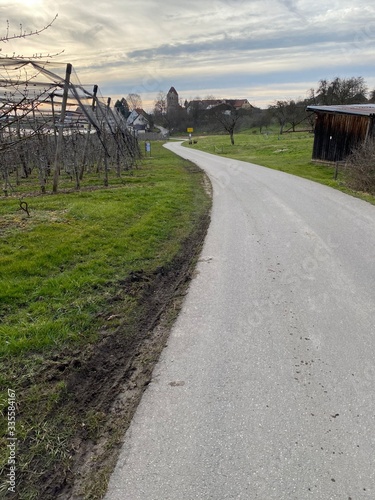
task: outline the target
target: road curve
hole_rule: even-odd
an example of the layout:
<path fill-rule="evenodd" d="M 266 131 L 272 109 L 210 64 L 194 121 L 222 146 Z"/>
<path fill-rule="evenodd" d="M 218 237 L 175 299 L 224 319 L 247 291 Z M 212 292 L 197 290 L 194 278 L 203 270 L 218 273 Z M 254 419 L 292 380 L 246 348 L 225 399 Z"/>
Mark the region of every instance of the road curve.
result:
<path fill-rule="evenodd" d="M 375 491 L 375 206 L 313 182 L 251 164 L 215 156 L 169 143 L 168 149 L 196 163 L 207 172 L 213 185 L 212 220 L 197 267 L 180 315 L 126 436 L 117 466 L 111 478 L 106 500 L 222 500 L 226 499 L 299 500 L 374 500 Z"/>

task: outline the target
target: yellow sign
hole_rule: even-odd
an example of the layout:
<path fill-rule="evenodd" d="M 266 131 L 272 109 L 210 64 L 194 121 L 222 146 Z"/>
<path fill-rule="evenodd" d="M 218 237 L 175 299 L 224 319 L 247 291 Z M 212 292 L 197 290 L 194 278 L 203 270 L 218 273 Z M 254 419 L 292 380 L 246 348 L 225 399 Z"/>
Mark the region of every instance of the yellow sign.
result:
<path fill-rule="evenodd" d="M 195 130 L 192 128 L 187 128 L 187 132 L 190 133 L 191 133 Z"/>

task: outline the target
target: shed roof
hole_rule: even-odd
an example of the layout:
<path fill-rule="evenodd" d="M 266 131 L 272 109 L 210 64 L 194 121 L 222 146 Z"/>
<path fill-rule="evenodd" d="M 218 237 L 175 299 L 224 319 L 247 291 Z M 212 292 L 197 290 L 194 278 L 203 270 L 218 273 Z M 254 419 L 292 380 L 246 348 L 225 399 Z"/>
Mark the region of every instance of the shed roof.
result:
<path fill-rule="evenodd" d="M 307 111 L 322 112 L 338 114 L 356 115 L 365 116 L 370 116 L 375 115 L 375 104 L 353 104 L 349 105 L 337 105 L 321 106 L 311 105 L 307 106 Z"/>

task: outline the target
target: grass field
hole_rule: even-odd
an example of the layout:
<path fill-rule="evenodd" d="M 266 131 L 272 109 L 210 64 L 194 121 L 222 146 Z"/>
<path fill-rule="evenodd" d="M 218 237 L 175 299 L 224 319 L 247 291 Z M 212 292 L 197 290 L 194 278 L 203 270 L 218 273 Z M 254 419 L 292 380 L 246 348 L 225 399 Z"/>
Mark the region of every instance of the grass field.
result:
<path fill-rule="evenodd" d="M 115 331 L 125 319 L 129 326 L 122 335 L 131 335 L 130 317 L 136 323 L 144 313 L 139 303 L 137 289 L 130 294 L 124 293 L 124 285 L 131 276 L 151 276 L 159 269 L 166 268 L 181 251 L 185 241 L 193 231 L 197 223 L 209 210 L 210 200 L 203 186 L 203 174 L 186 161 L 177 158 L 158 143 L 154 143 L 152 158 L 145 158 L 137 169 L 124 175 L 114 186 L 104 189 L 91 189 L 55 195 L 28 196 L 23 192 L 23 200 L 27 202 L 30 216 L 21 210 L 17 197 L 0 199 L 0 404 L 5 418 L 10 389 L 17 395 L 17 411 L 16 430 L 18 442 L 17 471 L 17 487 L 21 498 L 40 498 L 40 486 L 51 471 L 71 468 L 70 445 L 78 425 L 95 431 L 103 415 L 92 413 L 75 415 L 72 397 L 63 374 L 67 364 L 71 370 L 71 359 L 58 363 L 68 352 L 76 352 L 76 357 L 100 340 L 102 331 Z M 0 495 L 5 492 L 8 454 L 6 417 L 0 424 L 0 468 L 1 472 Z M 63 376 L 50 375 L 58 369 Z M 45 366 L 51 367 L 50 374 L 46 373 Z M 50 498 L 45 491 L 43 498 Z"/>
<path fill-rule="evenodd" d="M 66 342 L 86 340 L 91 334 L 92 319 L 104 305 L 106 298 L 115 292 L 117 281 L 135 269 L 148 269 L 162 264 L 177 252 L 183 234 L 189 231 L 193 222 L 191 211 L 195 195 L 188 175 L 183 171 L 165 163 L 166 154 L 163 150 L 163 159 L 146 161 L 144 167 L 127 178 L 121 187 L 55 196 L 27 198 L 31 217 L 20 212 L 17 200 L 3 200 L 0 205 L 1 231 L 2 236 L 0 244 L 1 266 L 0 300 L 3 320 L 0 326 L 0 355 L 18 355 L 26 351 L 41 349 Z"/>
<path fill-rule="evenodd" d="M 215 154 L 253 163 L 316 181 L 360 198 L 375 204 L 375 197 L 365 193 L 358 193 L 351 190 L 345 185 L 345 175 L 339 171 L 338 179 L 334 180 L 335 167 L 312 162 L 311 160 L 314 137 L 312 133 L 303 131 L 294 133 L 286 133 L 279 135 L 276 130 L 270 130 L 266 133 L 260 134 L 258 130 L 254 129 L 235 134 L 235 145 L 231 147 L 229 135 L 201 136 L 196 138 L 198 143 L 189 146 L 185 143 L 189 147 Z"/>

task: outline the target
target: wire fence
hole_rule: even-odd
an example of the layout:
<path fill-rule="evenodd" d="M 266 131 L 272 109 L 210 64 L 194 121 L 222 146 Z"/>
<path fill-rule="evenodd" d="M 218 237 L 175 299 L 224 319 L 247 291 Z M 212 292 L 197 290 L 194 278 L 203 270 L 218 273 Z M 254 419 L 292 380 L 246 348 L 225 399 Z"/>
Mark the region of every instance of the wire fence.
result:
<path fill-rule="evenodd" d="M 54 64 L 52 69 L 50 61 L 46 62 L 13 58 L 0 58 L 0 175 L 3 181 L 3 196 L 18 192 L 23 180 L 32 177 L 37 180 L 41 192 L 45 193 L 51 184 L 52 192 L 57 192 L 61 175 L 68 175 L 75 182 L 75 186 L 78 190 L 86 174 L 95 172 L 100 175 L 106 187 L 113 176 L 120 177 L 122 172 L 134 168 L 141 155 L 137 139 L 127 128 L 123 116 L 111 107 L 111 98 L 102 98 L 97 85 L 89 86 L 81 84 L 71 64 Z"/>

